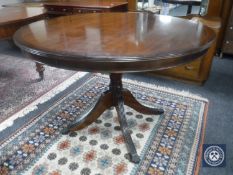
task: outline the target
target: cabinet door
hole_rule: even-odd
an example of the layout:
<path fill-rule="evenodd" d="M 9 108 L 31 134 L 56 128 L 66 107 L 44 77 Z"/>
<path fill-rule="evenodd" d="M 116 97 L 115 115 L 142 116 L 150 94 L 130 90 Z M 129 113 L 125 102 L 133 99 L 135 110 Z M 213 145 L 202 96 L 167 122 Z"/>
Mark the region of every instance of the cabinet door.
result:
<path fill-rule="evenodd" d="M 228 23 L 225 34 L 224 41 L 223 45 L 222 52 L 228 54 L 233 54 L 233 7 L 231 10 L 231 14 L 229 18 Z"/>

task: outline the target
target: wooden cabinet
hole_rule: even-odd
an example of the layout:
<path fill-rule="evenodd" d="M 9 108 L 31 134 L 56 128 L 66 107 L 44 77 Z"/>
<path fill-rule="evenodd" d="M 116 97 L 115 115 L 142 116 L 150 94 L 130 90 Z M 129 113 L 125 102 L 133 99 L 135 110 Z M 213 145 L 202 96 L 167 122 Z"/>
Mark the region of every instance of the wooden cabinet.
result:
<path fill-rule="evenodd" d="M 233 56 L 233 7 L 231 10 L 230 18 L 229 16 L 227 27 L 226 27 L 224 39 L 222 49 L 222 53 L 225 54 L 232 54 Z"/>
<path fill-rule="evenodd" d="M 187 64 L 183 65 L 173 68 L 165 70 L 153 72 L 148 74 L 154 75 L 152 74 L 157 75 L 169 77 L 173 79 L 177 79 L 179 80 L 191 82 L 197 84 L 202 84 L 208 79 L 209 73 L 211 68 L 212 60 L 214 56 L 216 48 L 216 44 L 217 38 L 215 42 L 212 45 L 206 54 L 198 59 L 194 61 Z M 216 34 L 217 37 L 218 35 L 221 27 L 219 18 L 211 18 L 205 17 L 207 18 L 201 17 L 196 17 L 191 20 L 198 21 L 200 21 L 206 25 L 214 30 Z"/>
<path fill-rule="evenodd" d="M 232 0 L 208 0 L 208 5 L 204 4 L 207 8 L 206 12 L 204 16 L 198 16 L 198 19 L 206 25 L 213 29 L 216 33 L 217 38 L 216 39 L 216 43 L 214 43 L 208 51 L 206 55 L 202 57 L 195 61 L 185 65 L 178 66 L 178 67 L 160 71 L 157 71 L 149 74 L 163 76 L 173 79 L 177 79 L 182 81 L 186 81 L 198 84 L 203 84 L 208 78 L 211 67 L 212 61 L 217 49 L 217 50 L 221 50 L 223 37 L 224 37 L 225 29 L 226 28 L 225 21 L 227 21 L 229 14 L 229 9 L 232 5 Z M 229 49 L 233 50 L 232 46 L 233 46 L 232 40 L 226 45 Z M 188 19 L 192 18 L 192 16 L 191 16 L 184 17 Z M 230 26 L 227 30 L 231 30 Z M 233 19 L 230 20 L 233 22 Z"/>
<path fill-rule="evenodd" d="M 173 78 L 177 78 L 178 79 L 180 78 L 184 80 L 196 80 L 199 76 L 199 74 L 201 70 L 202 58 L 200 58 L 192 62 L 191 63 L 176 67 L 172 68 L 162 71 L 158 71 L 158 74 L 162 75 L 167 76 L 173 75 Z"/>
<path fill-rule="evenodd" d="M 44 3 L 44 6 L 47 10 L 48 15 L 54 17 L 52 16 L 56 16 L 69 15 L 79 13 L 92 13 L 111 12 L 123 12 L 127 11 L 128 3 L 126 2 L 111 2 L 93 1 L 89 1 L 88 3 L 85 1 L 78 1 L 76 2 L 66 2 L 48 3 Z"/>

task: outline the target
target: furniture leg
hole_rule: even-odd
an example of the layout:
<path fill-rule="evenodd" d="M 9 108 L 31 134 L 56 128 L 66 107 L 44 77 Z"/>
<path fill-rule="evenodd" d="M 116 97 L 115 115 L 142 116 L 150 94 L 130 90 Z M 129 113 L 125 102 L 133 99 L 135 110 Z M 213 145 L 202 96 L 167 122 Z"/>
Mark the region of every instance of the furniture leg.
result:
<path fill-rule="evenodd" d="M 132 94 L 129 90 L 125 89 L 123 89 L 123 94 L 125 105 L 126 105 L 132 108 L 138 112 L 141 113 L 149 115 L 160 115 L 164 113 L 164 110 L 162 109 L 158 109 L 147 107 L 139 103 Z"/>
<path fill-rule="evenodd" d="M 130 154 L 130 161 L 134 163 L 138 163 L 140 162 L 140 158 L 138 154 L 137 153 L 135 146 L 131 137 L 130 134 L 127 122 L 125 115 L 124 106 L 124 99 L 122 91 L 123 90 L 122 85 L 122 75 L 120 74 L 111 74 L 110 77 L 111 81 L 110 88 L 113 94 L 113 99 L 116 110 L 117 111 L 120 125 L 123 136 L 126 143 L 127 148 Z"/>
<path fill-rule="evenodd" d="M 118 99 L 116 107 L 115 105 L 119 120 L 122 133 L 124 137 L 124 139 L 126 143 L 127 148 L 130 154 L 130 161 L 134 163 L 138 163 L 140 162 L 140 158 L 138 154 L 137 153 L 136 149 L 130 134 L 126 118 L 125 116 L 124 105 L 122 94 L 118 94 Z"/>
<path fill-rule="evenodd" d="M 107 109 L 108 109 L 113 106 L 112 101 L 112 93 L 109 91 L 107 91 L 103 93 L 95 105 L 88 113 L 89 114 L 85 114 L 79 118 L 72 124 L 70 125 L 66 128 L 61 131 L 62 134 L 67 134 L 71 131 L 76 131 L 84 128 L 97 120 L 103 112 Z"/>
<path fill-rule="evenodd" d="M 36 62 L 36 70 L 39 74 L 40 80 L 43 80 L 44 78 L 44 71 L 45 69 L 43 64 Z"/>

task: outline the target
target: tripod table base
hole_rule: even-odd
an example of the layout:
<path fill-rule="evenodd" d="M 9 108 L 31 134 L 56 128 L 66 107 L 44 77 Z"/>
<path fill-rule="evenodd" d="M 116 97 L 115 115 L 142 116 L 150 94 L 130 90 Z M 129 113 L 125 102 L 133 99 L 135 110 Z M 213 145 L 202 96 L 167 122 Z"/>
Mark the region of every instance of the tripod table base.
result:
<path fill-rule="evenodd" d="M 140 158 L 137 153 L 135 146 L 131 137 L 130 134 L 128 127 L 124 109 L 124 104 L 132 108 L 141 113 L 151 115 L 160 115 L 164 113 L 163 109 L 157 109 L 151 108 L 144 106 L 137 101 L 129 90 L 123 88 L 122 85 L 122 74 L 119 74 L 113 73 L 111 74 L 110 75 L 110 81 L 109 90 L 105 91 L 100 97 L 98 101 L 95 105 L 94 107 L 88 114 L 81 117 L 77 119 L 74 123 L 70 125 L 66 128 L 62 130 L 62 134 L 67 134 L 72 131 L 76 131 L 82 129 L 96 121 L 101 115 L 104 111 L 112 107 L 115 107 L 117 112 L 120 124 L 121 130 L 123 134 L 126 144 L 128 150 L 130 154 L 130 158 L 131 162 L 135 163 L 139 163 L 140 162 Z"/>

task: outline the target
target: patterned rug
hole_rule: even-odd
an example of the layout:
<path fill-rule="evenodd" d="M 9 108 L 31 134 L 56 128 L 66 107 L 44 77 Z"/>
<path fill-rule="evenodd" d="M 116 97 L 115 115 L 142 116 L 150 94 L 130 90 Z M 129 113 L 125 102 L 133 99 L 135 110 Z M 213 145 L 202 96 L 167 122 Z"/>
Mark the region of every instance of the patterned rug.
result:
<path fill-rule="evenodd" d="M 124 80 L 124 86 L 132 91 L 134 95 L 139 101 L 145 105 L 153 107 L 163 107 L 166 113 L 160 116 L 156 115 L 153 116 L 141 114 L 128 107 L 125 106 L 127 120 L 131 131 L 131 135 L 141 158 L 140 164 L 134 164 L 129 162 L 129 157 L 119 125 L 115 109 L 110 109 L 104 112 L 98 120 L 86 128 L 77 132 L 73 132 L 68 135 L 61 135 L 60 131 L 81 115 L 85 114 L 93 105 L 99 97 L 101 92 L 105 90 L 109 83 L 108 77 L 100 75 L 87 75 L 70 86 L 69 86 L 57 96 L 52 97 L 43 104 L 33 111 L 28 112 L 21 120 L 25 119 L 24 124 L 20 127 L 13 134 L 6 136 L 1 140 L 0 147 L 0 175 L 10 174 L 55 175 L 71 174 L 78 175 L 146 175 L 194 174 L 198 173 L 200 163 L 201 147 L 203 139 L 208 104 L 206 100 L 194 95 L 184 92 L 178 92 L 174 90 L 154 86 L 140 82 L 136 82 L 131 80 Z"/>
<path fill-rule="evenodd" d="M 36 70 L 34 61 L 27 60 L 21 57 L 17 57 L 4 54 L 0 54 L 0 114 L 0 123 L 7 119 L 15 113 L 56 86 L 68 78 L 72 76 L 75 72 L 61 69 L 53 68 L 54 67 L 45 66 L 45 79 L 42 81 L 38 81 L 39 76 Z"/>

